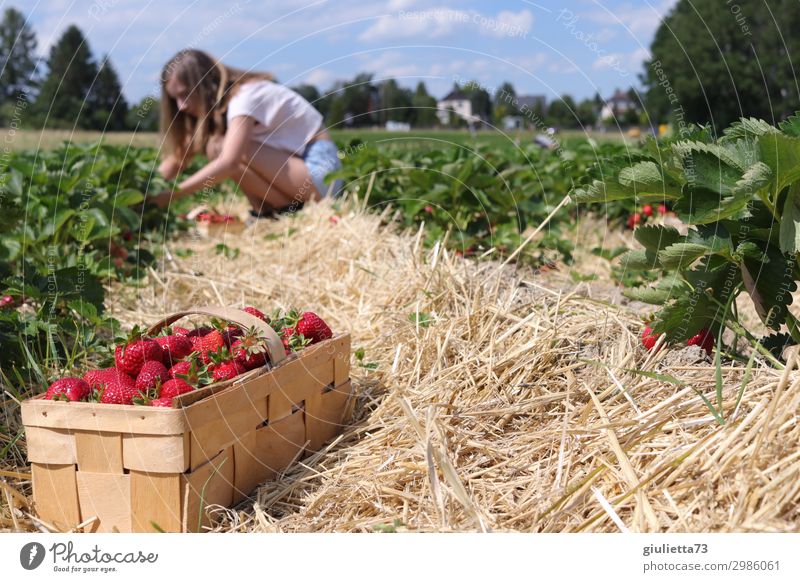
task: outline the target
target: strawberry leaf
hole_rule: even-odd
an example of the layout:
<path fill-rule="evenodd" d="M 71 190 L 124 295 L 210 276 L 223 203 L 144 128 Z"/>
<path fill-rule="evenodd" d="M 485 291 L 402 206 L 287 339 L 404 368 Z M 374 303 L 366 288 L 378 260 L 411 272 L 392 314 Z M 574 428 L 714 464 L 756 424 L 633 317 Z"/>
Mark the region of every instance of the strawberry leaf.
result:
<path fill-rule="evenodd" d="M 762 161 L 770 168 L 775 178 L 775 192 L 780 192 L 785 186 L 794 181 L 800 179 L 800 138 L 791 137 L 778 133 L 763 136 L 759 139 L 759 143 Z"/>
<path fill-rule="evenodd" d="M 743 118 L 738 121 L 733 123 L 727 128 L 723 130 L 724 136 L 723 140 L 732 140 L 744 138 L 753 138 L 770 133 L 776 133 L 777 130 L 765 121 L 754 118 Z"/>
<path fill-rule="evenodd" d="M 800 248 L 800 188 L 796 183 L 789 191 L 786 197 L 782 213 L 779 236 L 780 246 L 781 251 L 785 253 L 797 253 Z"/>
<path fill-rule="evenodd" d="M 796 114 L 791 116 L 784 121 L 779 124 L 780 130 L 787 135 L 795 137 L 800 137 L 800 115 Z"/>
<path fill-rule="evenodd" d="M 620 260 L 620 267 L 625 270 L 640 270 L 661 269 L 657 253 L 647 250 L 632 250 L 623 255 Z"/>
<path fill-rule="evenodd" d="M 658 200 L 678 198 L 681 194 L 681 185 L 670 177 L 663 175 L 659 166 L 654 161 L 644 161 L 621 170 L 618 179 L 620 185 L 633 191 L 637 197 L 651 197 L 655 196 Z"/>
<path fill-rule="evenodd" d="M 634 237 L 648 250 L 656 252 L 670 245 L 678 242 L 682 238 L 677 229 L 668 226 L 658 225 L 645 225 L 634 230 Z"/>

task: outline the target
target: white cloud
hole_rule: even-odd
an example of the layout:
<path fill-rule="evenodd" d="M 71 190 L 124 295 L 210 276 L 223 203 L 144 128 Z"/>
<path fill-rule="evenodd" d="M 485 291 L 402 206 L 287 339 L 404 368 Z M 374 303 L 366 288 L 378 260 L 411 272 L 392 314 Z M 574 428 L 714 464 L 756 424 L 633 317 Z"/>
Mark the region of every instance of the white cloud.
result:
<path fill-rule="evenodd" d="M 639 39 L 644 43 L 649 44 L 656 30 L 664 17 L 678 1 L 676 0 L 662 0 L 651 4 L 625 4 L 613 10 L 607 9 L 601 9 L 583 14 L 587 19 L 613 27 L 625 27 L 630 34 Z"/>
<path fill-rule="evenodd" d="M 321 88 L 326 87 L 336 78 L 333 72 L 329 70 L 321 68 L 318 68 L 313 70 L 304 77 L 303 83 L 310 84 Z"/>
<path fill-rule="evenodd" d="M 531 30 L 534 20 L 533 14 L 527 8 L 518 12 L 502 11 L 495 15 L 486 15 L 476 11 L 468 11 L 446 8 L 432 8 L 424 10 L 399 11 L 395 14 L 384 14 L 359 35 L 359 40 L 367 42 L 414 38 L 436 39 L 459 33 L 476 33 L 500 38 L 505 37 L 523 37 Z"/>
<path fill-rule="evenodd" d="M 594 61 L 592 68 L 596 70 L 604 70 L 606 69 L 615 70 L 623 76 L 627 76 L 640 70 L 644 62 L 650 58 L 650 53 L 648 49 L 644 48 L 639 48 L 627 53 L 611 53 L 603 55 Z"/>

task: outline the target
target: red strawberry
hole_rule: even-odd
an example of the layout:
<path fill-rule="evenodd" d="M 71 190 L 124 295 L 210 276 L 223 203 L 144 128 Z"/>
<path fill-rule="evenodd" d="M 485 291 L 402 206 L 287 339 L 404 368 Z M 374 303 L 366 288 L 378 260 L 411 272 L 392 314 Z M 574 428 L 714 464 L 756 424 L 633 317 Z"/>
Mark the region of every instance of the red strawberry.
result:
<path fill-rule="evenodd" d="M 162 361 L 168 364 L 177 362 L 188 356 L 193 350 L 192 342 L 189 338 L 181 335 L 171 335 L 167 336 L 161 336 L 154 339 L 158 343 L 162 350 Z"/>
<path fill-rule="evenodd" d="M 257 309 L 249 306 L 242 309 L 243 311 L 261 319 L 269 324 L 270 319 L 266 317 L 264 313 Z"/>
<path fill-rule="evenodd" d="M 100 390 L 100 402 L 110 404 L 133 404 L 133 399 L 139 395 L 134 382 L 129 377 L 121 376 L 117 379 L 108 380 Z M 123 379 L 127 377 L 127 381 Z"/>
<path fill-rule="evenodd" d="M 161 387 L 159 398 L 172 398 L 191 391 L 193 390 L 192 386 L 182 379 L 171 379 L 164 383 Z"/>
<path fill-rule="evenodd" d="M 187 333 L 187 337 L 202 337 L 206 335 L 211 332 L 214 328 L 207 326 L 203 326 L 193 329 Z"/>
<path fill-rule="evenodd" d="M 697 345 L 704 349 L 708 356 L 712 354 L 715 344 L 715 340 L 713 332 L 712 332 L 706 328 L 702 328 L 698 333 L 687 341 L 687 346 Z"/>
<path fill-rule="evenodd" d="M 230 348 L 236 340 L 242 336 L 244 332 L 243 333 L 242 329 L 234 326 L 229 326 L 226 330 L 222 332 L 223 339 L 225 346 Z"/>
<path fill-rule="evenodd" d="M 292 339 L 295 334 L 295 329 L 292 327 L 286 327 L 281 330 L 280 334 L 281 338 L 283 344 L 287 355 L 292 351 Z"/>
<path fill-rule="evenodd" d="M 642 334 L 642 343 L 647 350 L 652 350 L 658 340 L 658 336 L 653 334 L 652 327 L 646 326 Z"/>
<path fill-rule="evenodd" d="M 665 204 L 661 204 L 658 206 L 658 210 L 659 214 L 664 215 L 666 215 L 668 211 L 668 209 L 666 205 Z"/>
<path fill-rule="evenodd" d="M 634 229 L 636 225 L 640 223 L 642 216 L 638 213 L 633 213 L 629 218 L 627 223 L 629 228 Z"/>
<path fill-rule="evenodd" d="M 642 211 L 643 214 L 648 217 L 652 217 L 653 215 L 653 208 L 650 204 L 643 206 Z"/>
<path fill-rule="evenodd" d="M 14 297 L 10 295 L 6 295 L 1 298 L 0 299 L 0 309 L 3 309 L 12 306 L 14 302 Z"/>
<path fill-rule="evenodd" d="M 169 378 L 177 378 L 180 374 L 185 376 L 189 374 L 192 366 L 192 362 L 188 361 L 183 361 L 175 364 L 168 370 L 168 374 Z"/>
<path fill-rule="evenodd" d="M 66 377 L 53 382 L 49 387 L 45 395 L 45 399 L 56 400 L 54 399 L 74 401 L 80 401 L 86 399 L 89 395 L 91 391 L 90 385 L 83 379 L 74 377 Z"/>
<path fill-rule="evenodd" d="M 143 366 L 136 379 L 135 384 L 137 390 L 143 393 L 147 393 L 152 389 L 156 387 L 161 383 L 166 382 L 169 378 L 166 367 L 161 362 L 153 361 L 148 361 Z"/>
<path fill-rule="evenodd" d="M 198 387 L 210 383 L 209 373 L 205 366 L 200 365 L 196 357 L 192 357 L 189 361 L 179 362 L 169 369 L 168 374 L 171 379 L 182 379 L 194 387 Z"/>
<path fill-rule="evenodd" d="M 172 333 L 173 335 L 182 336 L 186 336 L 190 334 L 191 332 L 187 328 L 181 327 L 177 326 L 179 327 L 172 327 Z"/>
<path fill-rule="evenodd" d="M 434 210 L 432 206 L 431 205 L 427 205 L 424 207 L 424 211 L 429 214 L 433 214 Z"/>
<path fill-rule="evenodd" d="M 316 343 L 331 338 L 333 335 L 329 327 L 319 316 L 312 312 L 303 312 L 295 327 L 296 332 L 311 340 L 311 343 Z"/>
<path fill-rule="evenodd" d="M 116 368 L 132 376 L 136 376 L 139 372 L 146 361 L 162 361 L 162 348 L 155 341 L 147 339 L 141 339 L 130 342 L 124 346 L 120 345 L 116 346 L 115 355 Z"/>
<path fill-rule="evenodd" d="M 103 388 L 108 382 L 117 381 L 125 383 L 134 383 L 134 379 L 116 368 L 108 368 L 88 371 L 83 378 L 92 388 Z"/>
<path fill-rule="evenodd" d="M 209 354 L 216 352 L 225 346 L 225 341 L 219 330 L 214 330 L 203 336 L 196 336 L 191 338 L 193 349 L 193 351 L 199 352 L 201 361 L 205 364 L 210 363 L 210 358 Z"/>
<path fill-rule="evenodd" d="M 329 217 L 329 221 L 333 224 L 337 224 L 339 221 L 339 217 L 335 215 L 333 215 Z"/>
<path fill-rule="evenodd" d="M 150 401 L 149 405 L 155 407 L 165 407 L 170 408 L 172 407 L 173 399 L 172 397 L 165 397 L 161 398 L 154 399 Z"/>
<path fill-rule="evenodd" d="M 212 375 L 214 382 L 229 380 L 245 372 L 247 370 L 235 361 L 221 363 L 216 365 Z"/>
<path fill-rule="evenodd" d="M 267 361 L 267 350 L 263 339 L 257 330 L 251 329 L 245 333 L 231 345 L 231 351 L 236 362 L 246 369 L 249 370 L 266 365 Z"/>

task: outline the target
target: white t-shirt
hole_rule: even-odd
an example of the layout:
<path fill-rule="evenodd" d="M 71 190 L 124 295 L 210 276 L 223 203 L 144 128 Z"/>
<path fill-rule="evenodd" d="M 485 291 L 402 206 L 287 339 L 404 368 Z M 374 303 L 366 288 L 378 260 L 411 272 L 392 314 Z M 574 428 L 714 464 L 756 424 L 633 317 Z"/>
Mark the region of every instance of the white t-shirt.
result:
<path fill-rule="evenodd" d="M 251 116 L 259 123 L 254 126 L 253 138 L 262 143 L 301 156 L 308 141 L 322 129 L 323 116 L 307 101 L 296 92 L 282 85 L 266 80 L 244 83 L 231 98 L 227 110 L 228 125 L 235 116 Z"/>

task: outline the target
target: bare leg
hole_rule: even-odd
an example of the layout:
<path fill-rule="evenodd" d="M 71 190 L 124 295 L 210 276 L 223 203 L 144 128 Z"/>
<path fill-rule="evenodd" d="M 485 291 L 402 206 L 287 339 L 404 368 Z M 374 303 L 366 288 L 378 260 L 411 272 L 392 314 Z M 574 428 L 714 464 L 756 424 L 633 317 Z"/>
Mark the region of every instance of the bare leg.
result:
<path fill-rule="evenodd" d="M 267 188 L 260 190 L 262 199 L 269 198 L 272 202 L 272 193 L 276 190 L 282 195 L 277 197 L 276 204 L 281 206 L 308 201 L 313 199 L 318 201 L 321 197 L 315 186 L 308 169 L 303 159 L 283 151 L 253 142 L 245 153 L 244 163 L 247 168 L 260 177 L 265 184 L 272 185 Z M 253 194 L 258 195 L 259 189 L 254 189 Z M 252 186 L 256 186 L 255 179 Z"/>
<path fill-rule="evenodd" d="M 239 168 L 239 173 L 234 178 L 252 206 L 255 211 L 260 214 L 266 211 L 287 206 L 292 203 L 292 197 L 281 191 L 274 185 L 264 180 L 253 168 L 242 163 Z"/>

